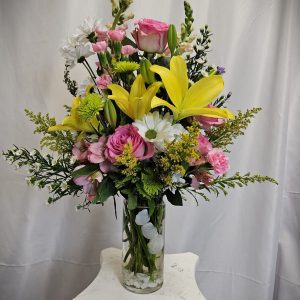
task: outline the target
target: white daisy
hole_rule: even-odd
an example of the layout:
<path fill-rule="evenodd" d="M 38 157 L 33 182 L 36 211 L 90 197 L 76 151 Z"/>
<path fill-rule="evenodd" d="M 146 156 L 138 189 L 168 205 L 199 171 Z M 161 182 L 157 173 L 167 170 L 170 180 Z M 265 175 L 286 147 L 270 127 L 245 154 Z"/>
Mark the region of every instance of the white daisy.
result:
<path fill-rule="evenodd" d="M 184 128 L 181 124 L 172 124 L 174 118 L 168 113 L 163 117 L 158 114 L 160 113 L 156 111 L 153 113 L 149 113 L 144 116 L 142 120 L 137 120 L 132 124 L 137 127 L 140 135 L 147 141 L 154 143 L 155 147 L 160 151 L 164 151 L 166 142 L 170 142 L 180 137 L 180 133 L 181 134 L 187 131 Z"/>
<path fill-rule="evenodd" d="M 81 97 L 85 97 L 86 95 L 86 89 L 88 85 L 93 84 L 93 81 L 92 80 L 89 76 L 88 78 L 84 80 L 79 84 L 77 92 L 77 95 Z"/>

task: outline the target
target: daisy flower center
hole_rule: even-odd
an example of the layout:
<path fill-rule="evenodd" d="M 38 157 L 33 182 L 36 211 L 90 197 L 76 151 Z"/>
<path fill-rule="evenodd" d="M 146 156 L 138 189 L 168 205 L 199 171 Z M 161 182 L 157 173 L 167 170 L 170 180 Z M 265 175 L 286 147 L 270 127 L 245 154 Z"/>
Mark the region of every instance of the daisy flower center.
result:
<path fill-rule="evenodd" d="M 154 129 L 150 129 L 145 133 L 145 137 L 149 139 L 155 139 L 157 137 L 157 133 Z"/>

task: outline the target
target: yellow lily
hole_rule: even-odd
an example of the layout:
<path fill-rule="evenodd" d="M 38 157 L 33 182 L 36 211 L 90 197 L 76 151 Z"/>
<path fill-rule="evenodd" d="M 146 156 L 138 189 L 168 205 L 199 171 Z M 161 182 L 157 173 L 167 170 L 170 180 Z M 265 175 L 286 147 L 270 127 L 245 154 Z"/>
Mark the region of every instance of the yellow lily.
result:
<path fill-rule="evenodd" d="M 176 121 L 192 116 L 204 116 L 208 117 L 234 119 L 233 113 L 229 109 L 213 108 L 206 107 L 219 95 L 223 88 L 224 83 L 221 75 L 214 75 L 201 79 L 189 88 L 186 63 L 182 57 L 178 56 L 173 56 L 170 62 L 170 70 L 162 66 L 154 65 L 150 68 L 151 71 L 159 74 L 170 99 L 173 104 L 166 101 L 155 96 L 152 100 L 151 107 L 154 108 L 160 106 L 165 106 L 172 110 Z"/>
<path fill-rule="evenodd" d="M 72 131 L 91 132 L 95 132 L 94 128 L 93 130 L 93 125 L 96 129 L 97 128 L 99 123 L 96 117 L 95 117 L 90 121 L 84 121 L 80 119 L 77 113 L 77 109 L 80 104 L 80 97 L 75 97 L 73 100 L 70 112 L 70 115 L 64 118 L 61 124 L 53 126 L 49 128 L 48 129 L 49 132 L 56 131 L 64 130 L 65 131 Z"/>
<path fill-rule="evenodd" d="M 151 101 L 157 92 L 162 83 L 156 82 L 152 84 L 146 89 L 145 84 L 143 77 L 139 74 L 134 81 L 131 87 L 130 93 L 122 87 L 116 84 L 109 84 L 108 87 L 112 92 L 112 95 L 109 95 L 108 98 L 114 100 L 120 109 L 129 117 L 134 120 L 142 118 L 146 114 L 150 111 L 151 107 Z"/>

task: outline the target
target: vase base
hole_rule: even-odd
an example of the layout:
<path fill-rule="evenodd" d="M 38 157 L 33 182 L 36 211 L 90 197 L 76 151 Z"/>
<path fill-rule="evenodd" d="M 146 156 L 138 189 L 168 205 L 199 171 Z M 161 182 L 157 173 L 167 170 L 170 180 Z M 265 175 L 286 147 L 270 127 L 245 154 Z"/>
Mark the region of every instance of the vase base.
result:
<path fill-rule="evenodd" d="M 154 292 L 158 290 L 162 287 L 163 283 L 161 283 L 155 286 L 156 287 L 139 288 L 136 287 L 131 285 L 126 285 L 128 284 L 122 283 L 123 287 L 129 291 L 138 294 L 149 294 Z"/>

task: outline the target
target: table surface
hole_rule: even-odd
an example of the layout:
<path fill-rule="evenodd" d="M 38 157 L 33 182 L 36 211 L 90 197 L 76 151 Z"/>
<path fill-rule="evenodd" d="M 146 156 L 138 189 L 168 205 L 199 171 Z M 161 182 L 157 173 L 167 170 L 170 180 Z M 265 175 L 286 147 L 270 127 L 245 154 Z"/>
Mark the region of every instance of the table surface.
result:
<path fill-rule="evenodd" d="M 138 299 L 142 300 L 146 299 L 159 300 L 175 300 L 179 299 L 194 300 L 206 300 L 199 289 L 195 280 L 195 268 L 198 260 L 198 256 L 192 253 L 170 254 L 165 255 L 164 276 L 164 282 L 162 288 L 155 292 L 150 294 L 139 295 L 128 291 L 121 285 L 121 250 L 114 248 L 107 248 L 100 253 L 100 261 L 101 267 L 99 272 L 94 281 L 82 292 L 74 299 L 79 300 L 114 300 L 118 299 L 127 300 L 131 300 Z"/>

